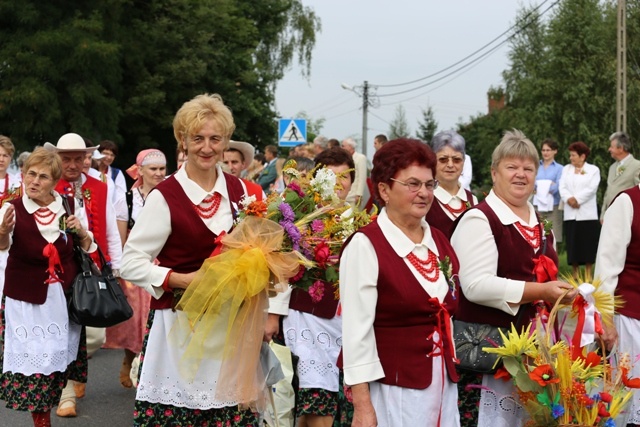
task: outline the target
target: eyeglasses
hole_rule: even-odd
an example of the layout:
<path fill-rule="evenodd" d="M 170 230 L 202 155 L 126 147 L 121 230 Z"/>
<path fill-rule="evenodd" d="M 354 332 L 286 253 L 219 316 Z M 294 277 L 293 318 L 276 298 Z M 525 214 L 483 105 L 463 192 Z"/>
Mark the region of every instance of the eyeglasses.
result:
<path fill-rule="evenodd" d="M 45 174 L 39 174 L 34 171 L 28 171 L 26 175 L 26 176 L 32 180 L 38 179 L 39 181 L 46 182 L 51 180 L 53 179 L 49 176 Z"/>
<path fill-rule="evenodd" d="M 463 162 L 463 158 L 455 156 L 442 156 L 437 159 L 439 163 L 444 164 L 448 164 L 450 160 L 455 164 L 460 164 Z"/>
<path fill-rule="evenodd" d="M 423 184 L 428 191 L 434 191 L 438 186 L 439 182 L 436 180 L 431 180 L 423 182 L 413 179 L 406 182 L 391 178 L 391 180 L 407 187 L 410 192 L 414 193 L 418 192 L 421 188 Z"/>

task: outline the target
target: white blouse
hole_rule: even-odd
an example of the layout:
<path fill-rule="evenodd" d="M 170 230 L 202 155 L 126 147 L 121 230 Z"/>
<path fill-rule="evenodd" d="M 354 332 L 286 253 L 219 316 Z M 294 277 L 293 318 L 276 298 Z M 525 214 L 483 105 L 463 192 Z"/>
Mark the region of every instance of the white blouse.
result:
<path fill-rule="evenodd" d="M 161 251 L 172 231 L 171 226 L 171 216 L 168 204 L 160 191 L 152 191 L 148 195 L 134 227 L 130 233 L 124 248 L 121 275 L 127 280 L 143 288 L 158 300 L 163 294 L 162 285 L 171 268 L 157 265 L 153 262 Z M 211 218 L 201 219 L 209 229 L 218 236 L 222 231 L 227 231 L 233 226 L 233 216 L 230 206 L 225 176 L 217 165 L 217 179 L 212 190 L 208 193 L 188 177 L 186 168 L 180 168 L 174 175 L 180 185 L 186 194 L 191 203 L 198 205 L 206 198 L 216 193 L 220 194 L 222 198 L 218 211 Z M 242 184 L 244 190 L 246 195 L 246 187 Z M 188 205 L 182 208 L 189 209 Z"/>
<path fill-rule="evenodd" d="M 378 356 L 373 326 L 378 296 L 377 287 L 379 270 L 376 252 L 370 240 L 362 233 L 357 233 L 343 252 L 340 261 L 340 292 L 343 321 L 343 350 L 345 383 L 350 385 L 373 381 L 384 377 L 384 372 Z M 414 243 L 397 227 L 391 222 L 384 207 L 377 218 L 380 228 L 396 254 L 402 258 L 425 291 L 442 302 L 449 289 L 443 274 L 441 274 L 435 283 L 428 282 L 406 258 L 411 252 L 422 259 L 426 258 L 429 250 L 438 255 L 438 250 L 431 234 L 430 227 L 423 218 L 421 225 L 424 231 L 423 239 L 419 244 Z"/>
<path fill-rule="evenodd" d="M 461 185 L 456 195 L 452 195 L 447 191 L 441 187 L 436 188 L 434 191 L 434 196 L 437 201 L 444 205 L 448 205 L 454 209 L 458 209 L 462 207 L 462 205 L 469 201 L 465 190 Z M 443 209 L 448 217 L 453 220 L 457 218 L 450 212 L 446 209 Z M 478 203 L 476 196 L 472 195 L 473 206 Z"/>
<path fill-rule="evenodd" d="M 626 259 L 627 249 L 631 241 L 631 227 L 634 215 L 634 208 L 629 196 L 623 193 L 619 195 L 606 211 L 605 214 L 599 241 L 596 259 L 594 276 L 602 280 L 601 290 L 608 292 L 613 294 L 617 286 L 619 274 L 623 271 Z"/>
<path fill-rule="evenodd" d="M 451 243 L 458 257 L 460 264 L 459 276 L 461 287 L 467 299 L 472 302 L 501 310 L 511 315 L 516 315 L 524 292 L 524 281 L 505 278 L 497 276 L 498 258 L 498 249 L 488 220 L 484 213 L 477 208 L 469 211 L 462 217 L 451 238 Z M 529 222 L 523 222 L 492 190 L 485 200 L 496 214 L 503 225 L 509 225 L 517 222 L 530 227 L 537 226 L 538 222 L 533 206 L 527 202 L 529 210 Z"/>

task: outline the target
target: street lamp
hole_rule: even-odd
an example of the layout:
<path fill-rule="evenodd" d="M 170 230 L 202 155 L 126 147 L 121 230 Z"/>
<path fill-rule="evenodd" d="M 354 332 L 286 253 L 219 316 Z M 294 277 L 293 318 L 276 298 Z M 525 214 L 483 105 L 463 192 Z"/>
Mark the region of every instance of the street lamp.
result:
<path fill-rule="evenodd" d="M 370 104 L 369 93 L 370 86 L 367 81 L 364 81 L 363 86 L 358 86 L 352 87 L 344 83 L 340 84 L 343 89 L 351 91 L 362 97 L 362 109 L 363 113 L 362 128 L 362 146 L 363 154 L 367 157 L 367 132 L 368 108 Z"/>

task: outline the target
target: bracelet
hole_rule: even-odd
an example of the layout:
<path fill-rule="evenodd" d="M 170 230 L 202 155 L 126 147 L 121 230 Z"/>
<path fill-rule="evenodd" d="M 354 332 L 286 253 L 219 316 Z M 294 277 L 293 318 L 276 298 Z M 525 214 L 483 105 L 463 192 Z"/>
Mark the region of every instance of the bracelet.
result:
<path fill-rule="evenodd" d="M 169 270 L 168 274 L 166 275 L 165 279 L 162 284 L 161 287 L 165 292 L 173 292 L 173 289 L 169 287 L 169 279 L 171 275 L 173 272 L 173 270 Z"/>

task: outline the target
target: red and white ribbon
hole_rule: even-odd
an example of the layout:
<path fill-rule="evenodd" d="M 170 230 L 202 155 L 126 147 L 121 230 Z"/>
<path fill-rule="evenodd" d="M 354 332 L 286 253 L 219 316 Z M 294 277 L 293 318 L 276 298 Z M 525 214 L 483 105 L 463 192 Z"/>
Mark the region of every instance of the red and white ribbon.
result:
<path fill-rule="evenodd" d="M 594 342 L 596 333 L 601 334 L 603 332 L 601 316 L 595 305 L 595 299 L 593 294 L 596 289 L 592 284 L 584 283 L 578 287 L 578 295 L 574 301 L 572 310 L 577 311 L 578 316 L 578 320 L 572 343 L 574 347 L 574 351 Z"/>

